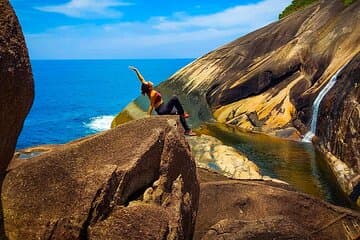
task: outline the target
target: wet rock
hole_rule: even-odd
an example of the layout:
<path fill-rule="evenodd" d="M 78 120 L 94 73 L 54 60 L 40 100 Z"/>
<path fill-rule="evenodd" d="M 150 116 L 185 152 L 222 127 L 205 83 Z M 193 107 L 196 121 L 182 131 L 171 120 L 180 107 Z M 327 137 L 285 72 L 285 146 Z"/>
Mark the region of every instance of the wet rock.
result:
<path fill-rule="evenodd" d="M 258 118 L 258 116 L 256 112 L 252 112 L 248 114 L 247 115 L 247 116 L 249 120 L 254 127 L 260 127 L 264 124 L 262 120 L 261 122 Z"/>
<path fill-rule="evenodd" d="M 293 126 L 300 131 L 301 134 L 305 135 L 307 133 L 307 129 L 306 127 L 301 120 L 297 118 L 297 120 L 296 118 L 293 122 Z M 303 113 L 302 111 L 302 114 L 298 114 L 298 115 L 300 119 Z"/>
<path fill-rule="evenodd" d="M 154 117 L 125 124 L 109 131 L 55 147 L 39 156 L 22 160 L 26 162 L 12 168 L 5 178 L 2 196 L 4 211 L 6 235 L 11 239 L 128 239 L 130 235 L 144 239 L 191 239 L 198 205 L 199 186 L 197 181 L 195 163 L 191 156 L 189 147 L 175 120 L 164 117 Z"/>
<path fill-rule="evenodd" d="M 194 239 L 291 239 L 358 239 L 360 230 L 360 214 L 356 212 L 342 208 L 334 206 L 318 199 L 295 191 L 288 185 L 266 181 L 224 180 L 215 174 L 203 171 L 198 171 L 200 182 L 200 201 Z"/>
<path fill-rule="evenodd" d="M 3 175 L 13 155 L 18 137 L 22 128 L 25 118 L 29 111 L 33 101 L 34 95 L 34 90 L 32 73 L 27 49 L 21 28 L 18 20 L 12 8 L 7 0 L 0 0 L 0 87 L 0 162 L 0 175 Z"/>
<path fill-rule="evenodd" d="M 291 140 L 297 140 L 301 138 L 301 136 L 297 130 L 296 128 L 292 127 L 287 127 L 289 128 L 280 129 L 275 131 L 275 135 L 276 137 L 285 138 Z"/>
<path fill-rule="evenodd" d="M 323 99 L 319 111 L 317 131 L 319 138 L 318 143 L 322 151 L 329 155 L 328 161 L 344 192 L 350 194 L 352 191 L 351 185 L 349 188 L 349 182 L 352 177 L 360 174 L 360 81 L 359 77 L 360 73 L 360 54 L 357 54 L 347 66 L 343 70 L 338 77 L 337 81 L 334 86 Z M 340 165 L 345 165 L 345 168 L 335 167 Z M 351 169 L 345 172 L 344 169 Z"/>
<path fill-rule="evenodd" d="M 204 168 L 210 169 L 218 171 L 224 175 L 231 178 L 238 179 L 262 179 L 259 168 L 244 155 L 235 149 L 231 147 L 225 145 L 219 140 L 213 137 L 202 134 L 204 135 L 189 138 L 188 141 L 191 148 L 192 154 L 198 166 Z"/>

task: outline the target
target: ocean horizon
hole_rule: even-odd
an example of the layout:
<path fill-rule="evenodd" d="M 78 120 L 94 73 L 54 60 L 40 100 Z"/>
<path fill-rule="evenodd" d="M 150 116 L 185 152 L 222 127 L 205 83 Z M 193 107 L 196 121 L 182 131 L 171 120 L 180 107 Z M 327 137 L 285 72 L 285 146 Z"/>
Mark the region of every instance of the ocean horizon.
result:
<path fill-rule="evenodd" d="M 130 64 L 139 68 L 145 79 L 152 81 L 156 85 L 167 79 L 181 68 L 194 60 L 193 58 L 179 59 L 72 59 L 60 60 L 56 59 L 42 60 L 31 60 L 35 86 L 35 97 L 33 105 L 26 119 L 21 133 L 18 140 L 16 148 L 20 149 L 47 144 L 62 144 L 92 134 L 109 129 L 112 119 L 131 101 L 140 95 L 140 83 L 133 72 L 127 68 Z"/>

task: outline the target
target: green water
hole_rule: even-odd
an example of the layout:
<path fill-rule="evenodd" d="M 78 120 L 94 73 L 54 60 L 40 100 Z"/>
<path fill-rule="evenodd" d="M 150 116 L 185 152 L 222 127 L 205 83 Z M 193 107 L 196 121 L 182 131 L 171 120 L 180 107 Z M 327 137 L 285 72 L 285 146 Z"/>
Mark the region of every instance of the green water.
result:
<path fill-rule="evenodd" d="M 207 124 L 202 126 L 200 132 L 216 137 L 227 145 L 232 146 L 242 152 L 260 168 L 262 174 L 285 181 L 291 185 L 297 190 L 320 198 L 339 206 L 351 207 L 351 204 L 343 193 L 342 193 L 325 161 L 323 154 L 317 151 L 312 144 L 285 140 L 260 134 L 242 132 L 235 128 L 219 124 Z"/>

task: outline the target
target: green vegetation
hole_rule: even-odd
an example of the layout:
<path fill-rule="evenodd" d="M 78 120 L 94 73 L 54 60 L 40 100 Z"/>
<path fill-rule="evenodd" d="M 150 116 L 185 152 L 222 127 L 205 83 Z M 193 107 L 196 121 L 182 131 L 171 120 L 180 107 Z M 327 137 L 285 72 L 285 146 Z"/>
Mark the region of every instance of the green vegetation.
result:
<path fill-rule="evenodd" d="M 293 14 L 292 13 L 304 8 L 309 5 L 318 1 L 319 0 L 293 0 L 291 4 L 287 7 L 285 8 L 281 14 L 279 14 L 279 19 L 280 19 L 291 14 Z M 343 0 L 343 1 L 346 7 L 357 0 Z"/>
<path fill-rule="evenodd" d="M 319 1 L 317 0 L 293 0 L 291 4 L 287 7 L 285 8 L 281 14 L 279 14 L 279 19 L 280 19 L 291 14 L 292 13 L 304 8 L 305 7 L 313 3 Z"/>
<path fill-rule="evenodd" d="M 354 0 L 343 0 L 343 1 L 345 5 L 346 6 L 350 5 L 352 3 L 356 1 Z"/>

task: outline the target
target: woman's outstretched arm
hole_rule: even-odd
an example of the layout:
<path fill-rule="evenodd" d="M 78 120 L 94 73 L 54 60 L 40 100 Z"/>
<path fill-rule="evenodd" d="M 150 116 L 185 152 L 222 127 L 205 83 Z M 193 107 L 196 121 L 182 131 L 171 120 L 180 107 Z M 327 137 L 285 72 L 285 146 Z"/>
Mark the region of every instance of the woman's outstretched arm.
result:
<path fill-rule="evenodd" d="M 144 78 L 136 67 L 132 66 L 129 66 L 129 69 L 133 70 L 136 74 L 138 78 L 141 82 L 142 84 L 146 84 L 146 82 Z"/>

